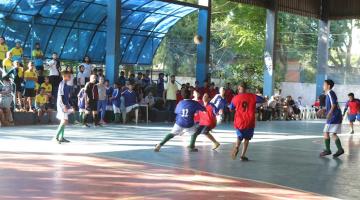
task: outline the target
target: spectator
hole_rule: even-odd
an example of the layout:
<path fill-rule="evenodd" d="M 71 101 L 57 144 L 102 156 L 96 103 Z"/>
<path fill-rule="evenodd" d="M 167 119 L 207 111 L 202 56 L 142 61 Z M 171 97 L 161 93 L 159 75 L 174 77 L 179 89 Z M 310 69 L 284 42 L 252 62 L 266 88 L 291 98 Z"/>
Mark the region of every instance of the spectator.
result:
<path fill-rule="evenodd" d="M 83 60 L 83 62 L 84 63 L 80 64 L 84 66 L 84 71 L 83 71 L 85 78 L 85 84 L 90 81 L 90 76 L 92 72 L 91 60 L 89 56 L 85 56 Z"/>
<path fill-rule="evenodd" d="M 34 62 L 30 61 L 28 65 L 28 71 L 27 69 L 24 73 L 25 87 L 24 97 L 25 96 L 27 102 L 28 110 L 31 112 L 33 112 L 32 107 L 33 98 L 34 98 L 36 94 L 35 92 L 35 88 L 37 81 L 37 74 L 35 71 L 35 69 Z"/>
<path fill-rule="evenodd" d="M 46 96 L 47 94 L 48 103 L 51 103 L 52 99 L 52 85 L 50 84 L 49 77 L 45 77 L 44 79 L 44 83 L 43 83 L 39 86 L 42 88 L 44 88 L 45 92 Z"/>
<path fill-rule="evenodd" d="M 16 47 L 13 47 L 10 51 L 12 55 L 12 60 L 14 61 L 18 61 L 22 63 L 23 61 L 23 48 L 21 47 L 21 43 L 20 41 L 16 41 L 15 46 Z"/>
<path fill-rule="evenodd" d="M 114 89 L 111 85 L 110 87 L 110 83 L 109 80 L 105 80 L 104 84 L 106 89 L 106 99 L 107 103 L 106 110 L 108 111 L 112 111 L 113 109 L 111 108 L 113 108 L 112 104 L 111 99 Z"/>
<path fill-rule="evenodd" d="M 1 65 L 0 67 L 4 67 L 2 65 L 3 61 L 6 57 L 6 53 L 8 52 L 8 47 L 5 41 L 5 38 L 2 36 L 0 36 L 0 65 Z"/>
<path fill-rule="evenodd" d="M 164 77 L 164 73 L 160 73 L 159 76 L 157 83 L 157 97 L 162 97 L 164 90 L 164 82 L 165 84 Z"/>
<path fill-rule="evenodd" d="M 135 84 L 140 85 L 142 84 L 142 74 L 143 73 L 139 72 L 138 71 L 137 76 L 135 79 Z"/>
<path fill-rule="evenodd" d="M 127 80 L 125 76 L 125 73 L 126 72 L 122 71 L 120 73 L 119 81 L 121 85 L 125 85 Z"/>
<path fill-rule="evenodd" d="M 40 117 L 44 115 L 45 114 L 50 114 L 50 110 L 48 106 L 49 101 L 48 100 L 48 96 L 46 95 L 45 88 L 41 87 L 40 90 L 39 94 L 36 96 L 35 101 L 35 108 L 37 112 L 38 118 L 38 122 L 40 122 Z M 51 118 L 49 117 L 48 123 L 51 123 Z"/>
<path fill-rule="evenodd" d="M 12 95 L 10 94 L 14 91 L 12 91 L 12 86 L 9 77 L 4 77 L 3 79 L 3 83 L 4 83 L 0 90 L 0 126 L 1 124 L 6 125 L 13 125 L 13 119 L 11 111 L 11 105 L 13 101 Z"/>
<path fill-rule="evenodd" d="M 86 97 L 85 88 L 81 88 L 77 96 L 78 98 L 78 104 L 80 123 L 84 124 L 85 126 L 86 128 L 87 126 L 85 122 L 86 104 Z"/>
<path fill-rule="evenodd" d="M 55 51 L 52 55 L 52 60 L 50 60 L 47 64 L 45 68 L 47 70 L 49 70 L 49 82 L 51 83 L 52 87 L 52 95 L 53 97 L 57 97 L 57 92 L 59 84 L 61 80 L 60 71 L 61 70 L 60 61 L 58 58 L 58 55 Z"/>
<path fill-rule="evenodd" d="M 167 106 L 169 112 L 168 121 L 170 122 L 174 122 L 175 120 L 175 113 L 174 113 L 176 105 L 177 96 L 176 94 L 178 90 L 178 88 L 175 81 L 175 75 L 171 75 L 170 80 L 167 84 L 163 94 L 163 100 L 164 102 Z"/>
<path fill-rule="evenodd" d="M 38 81 L 41 85 L 43 83 L 44 79 L 44 68 L 43 61 L 44 55 L 40 47 L 40 43 L 36 43 L 33 51 L 32 52 L 32 60 L 34 61 L 36 70 L 38 73 Z"/>
<path fill-rule="evenodd" d="M 24 109 L 23 108 L 22 95 L 23 89 L 22 84 L 24 80 L 24 70 L 22 66 L 22 64 L 17 61 L 14 62 L 15 72 L 14 81 L 15 85 L 16 93 L 17 109 L 20 110 Z"/>
<path fill-rule="evenodd" d="M 119 123 L 120 122 L 121 110 L 121 86 L 120 82 L 118 82 L 114 84 L 114 88 L 113 92 L 111 96 L 111 100 L 113 108 L 113 110 L 115 117 L 115 123 Z"/>
<path fill-rule="evenodd" d="M 217 93 L 218 93 L 215 87 L 215 83 L 212 82 L 210 85 L 208 92 L 209 97 L 210 99 L 214 98 Z"/>
<path fill-rule="evenodd" d="M 97 109 L 100 114 L 100 124 L 106 124 L 105 119 L 106 110 L 107 102 L 107 96 L 106 89 L 107 91 L 105 84 L 105 80 L 103 76 L 100 76 L 99 79 L 99 83 L 97 84 L 98 94 L 99 95 L 98 100 L 98 105 Z"/>
<path fill-rule="evenodd" d="M 131 73 L 129 76 L 128 81 L 134 83 L 136 82 L 135 74 Z M 124 85 L 125 85 L 125 84 L 124 83 Z"/>
<path fill-rule="evenodd" d="M 97 105 L 99 97 L 98 91 L 96 83 L 97 76 L 93 74 L 93 75 L 90 76 L 90 81 L 85 85 L 86 101 L 85 100 L 86 104 L 85 105 L 86 111 L 84 119 L 84 126 L 88 126 L 87 123 L 89 119 L 89 115 L 92 113 L 94 126 L 99 126 L 98 110 L 97 109 L 98 105 Z"/>
<path fill-rule="evenodd" d="M 129 84 L 128 85 L 128 89 L 123 92 L 122 95 L 124 99 L 125 110 L 121 111 L 122 113 L 123 121 L 124 125 L 126 122 L 127 114 L 133 111 L 135 112 L 135 121 L 137 125 L 138 121 L 139 106 L 136 92 L 132 89 L 134 89 L 134 85 L 135 84 L 131 83 Z"/>
<path fill-rule="evenodd" d="M 86 78 L 85 70 L 84 72 L 85 68 L 83 64 L 82 63 L 79 67 L 79 70 L 77 76 L 77 84 L 79 88 L 83 88 L 85 86 L 87 77 Z"/>
<path fill-rule="evenodd" d="M 5 73 L 9 73 L 13 67 L 12 54 L 11 52 L 7 52 L 6 55 L 6 57 L 2 62 L 3 69 Z"/>

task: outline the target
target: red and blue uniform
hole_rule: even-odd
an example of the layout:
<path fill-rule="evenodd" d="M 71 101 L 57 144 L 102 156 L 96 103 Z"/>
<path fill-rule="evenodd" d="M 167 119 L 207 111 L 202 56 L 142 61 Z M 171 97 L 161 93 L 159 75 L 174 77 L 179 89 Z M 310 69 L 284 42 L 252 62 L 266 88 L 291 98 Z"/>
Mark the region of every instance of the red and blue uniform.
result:
<path fill-rule="evenodd" d="M 219 113 L 220 109 L 221 110 L 225 111 L 227 104 L 227 102 L 225 98 L 224 98 L 219 94 L 217 94 L 211 101 L 211 103 L 213 103 L 216 109 L 215 112 L 218 113 Z"/>
<path fill-rule="evenodd" d="M 233 98 L 229 107 L 231 110 L 235 110 L 234 125 L 238 138 L 242 139 L 246 139 L 250 140 L 253 136 L 254 132 L 256 117 L 255 118 L 256 108 L 256 104 L 264 102 L 263 98 L 254 94 L 248 93 L 242 93 L 237 95 Z"/>
<path fill-rule="evenodd" d="M 355 122 L 356 120 L 360 121 L 360 100 L 358 99 L 353 99 L 352 101 L 348 101 L 346 104 L 344 111 L 345 114 L 348 109 L 349 109 L 348 116 L 348 118 L 350 122 Z"/>
<path fill-rule="evenodd" d="M 176 107 L 175 111 L 176 117 L 176 124 L 183 128 L 189 128 L 194 126 L 194 116 L 196 112 L 205 110 L 205 108 L 199 103 L 193 100 L 187 99 L 180 101 Z"/>
<path fill-rule="evenodd" d="M 326 96 L 326 100 L 325 104 L 326 110 L 326 116 L 330 111 L 332 106 L 335 105 L 335 109 L 333 111 L 331 118 L 327 120 L 326 124 L 341 124 L 342 122 L 342 115 L 341 110 L 339 106 L 337 96 L 334 91 L 330 90 Z"/>

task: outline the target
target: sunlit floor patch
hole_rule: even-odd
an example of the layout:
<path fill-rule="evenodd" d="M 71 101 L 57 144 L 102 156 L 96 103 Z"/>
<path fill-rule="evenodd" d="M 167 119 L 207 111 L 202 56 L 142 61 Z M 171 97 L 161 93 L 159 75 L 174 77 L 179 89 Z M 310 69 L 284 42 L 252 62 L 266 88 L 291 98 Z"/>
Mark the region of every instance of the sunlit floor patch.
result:
<path fill-rule="evenodd" d="M 12 153 L 0 152 L 1 159 L 0 166 L 0 172 L 3 176 L 0 180 L 0 199 L 4 200 L 11 199 L 75 199 L 79 200 L 84 199 L 102 199 L 100 200 L 121 199 L 193 199 L 236 199 L 240 197 L 245 200 L 248 199 L 287 199 L 320 200 L 335 199 L 328 197 L 270 184 L 247 180 L 235 179 L 214 175 L 208 173 L 189 170 L 155 166 L 142 163 L 108 159 L 83 155 L 65 155 L 24 153 L 20 154 Z"/>

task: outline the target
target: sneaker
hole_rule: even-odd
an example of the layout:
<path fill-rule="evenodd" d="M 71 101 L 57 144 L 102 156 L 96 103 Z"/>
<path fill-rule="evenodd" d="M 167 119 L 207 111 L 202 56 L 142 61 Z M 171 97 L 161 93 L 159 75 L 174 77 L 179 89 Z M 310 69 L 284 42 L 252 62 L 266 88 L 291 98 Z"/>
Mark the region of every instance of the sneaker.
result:
<path fill-rule="evenodd" d="M 330 155 L 333 153 L 330 151 L 324 150 L 324 151 L 320 153 L 320 157 L 324 157 L 325 156 Z"/>
<path fill-rule="evenodd" d="M 157 152 L 159 152 L 161 148 L 161 145 L 159 144 L 158 143 L 155 147 L 154 151 Z"/>
<path fill-rule="evenodd" d="M 233 160 L 235 160 L 239 152 L 239 149 L 235 147 L 237 146 L 234 146 L 232 152 L 231 156 Z"/>
<path fill-rule="evenodd" d="M 71 142 L 70 141 L 64 138 L 63 139 L 62 137 L 61 142 L 67 143 Z"/>
<path fill-rule="evenodd" d="M 243 156 L 241 156 L 240 159 L 242 161 L 249 161 L 249 159 L 247 157 Z"/>
<path fill-rule="evenodd" d="M 348 133 L 350 134 L 354 134 L 354 130 L 353 130 Z"/>
<path fill-rule="evenodd" d="M 198 149 L 196 148 L 189 148 L 189 151 L 192 152 L 198 152 Z"/>
<path fill-rule="evenodd" d="M 215 150 L 219 148 L 220 144 L 220 142 L 219 144 L 218 142 L 214 144 L 212 150 Z"/>
<path fill-rule="evenodd" d="M 336 158 L 345 153 L 343 149 L 339 150 L 332 156 L 335 158 Z"/>

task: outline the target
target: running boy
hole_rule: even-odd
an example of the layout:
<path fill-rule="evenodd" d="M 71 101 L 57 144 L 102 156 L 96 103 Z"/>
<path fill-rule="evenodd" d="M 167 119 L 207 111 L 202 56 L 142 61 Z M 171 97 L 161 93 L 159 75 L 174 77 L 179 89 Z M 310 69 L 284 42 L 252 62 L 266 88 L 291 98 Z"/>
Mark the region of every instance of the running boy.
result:
<path fill-rule="evenodd" d="M 334 86 L 334 82 L 331 80 L 325 80 L 323 86 L 323 88 L 326 94 L 326 113 L 325 111 L 327 121 L 326 122 L 324 129 L 324 134 L 325 150 L 319 155 L 322 157 L 329 155 L 331 155 L 330 144 L 330 133 L 334 134 L 332 135 L 338 150 L 337 151 L 333 156 L 335 158 L 339 157 L 340 155 L 344 154 L 344 151 L 342 147 L 341 142 L 338 136 L 337 135 L 341 130 L 342 116 L 340 108 L 338 104 L 338 102 L 337 97 L 335 93 L 332 89 Z"/>
<path fill-rule="evenodd" d="M 184 100 L 180 101 L 175 110 L 176 118 L 175 124 L 170 134 L 166 135 L 164 139 L 158 144 L 156 146 L 154 150 L 155 152 L 159 152 L 162 146 L 167 142 L 177 135 L 181 136 L 185 133 L 193 134 L 195 132 L 194 121 L 194 114 L 199 111 L 203 111 L 206 109 L 197 102 L 193 100 L 191 100 L 191 93 L 189 90 L 185 90 L 183 94 L 184 94 Z"/>
<path fill-rule="evenodd" d="M 354 134 L 354 123 L 356 120 L 360 121 L 360 100 L 355 98 L 353 93 L 349 93 L 348 96 L 349 99 L 347 103 L 346 104 L 343 114 L 344 117 L 346 113 L 349 108 L 348 115 L 348 119 L 350 123 L 350 127 L 351 129 L 350 134 Z"/>
<path fill-rule="evenodd" d="M 190 151 L 195 152 L 199 151 L 195 148 L 195 145 L 196 139 L 198 135 L 203 134 L 209 139 L 213 142 L 214 146 L 213 145 L 213 150 L 216 150 L 220 145 L 220 143 L 216 141 L 216 139 L 211 135 L 210 131 L 216 127 L 216 109 L 214 105 L 215 104 L 210 103 L 210 98 L 209 96 L 206 92 L 203 96 L 203 102 L 206 110 L 201 112 L 198 112 L 199 120 L 199 124 L 196 129 L 196 132 L 192 135 L 189 148 L 190 148 Z"/>
<path fill-rule="evenodd" d="M 237 138 L 236 144 L 233 149 L 232 154 L 232 159 L 235 160 L 238 154 L 240 146 L 244 139 L 244 142 L 240 159 L 243 161 L 248 161 L 249 159 L 245 156 L 248 148 L 249 142 L 252 138 L 254 134 L 255 122 L 256 103 L 261 103 L 265 100 L 261 97 L 251 93 L 247 93 L 247 86 L 245 83 L 241 83 L 238 87 L 238 94 L 233 98 L 231 103 L 229 106 L 230 110 L 235 110 L 234 125 L 236 130 Z"/>
<path fill-rule="evenodd" d="M 57 101 L 57 116 L 56 116 L 60 121 L 60 123 L 58 127 L 56 137 L 52 140 L 56 140 L 60 145 L 63 142 L 70 142 L 70 141 L 64 138 L 64 132 L 65 126 L 68 122 L 68 115 L 72 113 L 74 111 L 73 110 L 70 106 L 70 101 L 69 103 L 70 97 L 71 87 L 67 85 L 67 83 L 71 78 L 71 73 L 67 71 L 62 72 L 63 79 L 60 83 L 58 88 Z"/>

